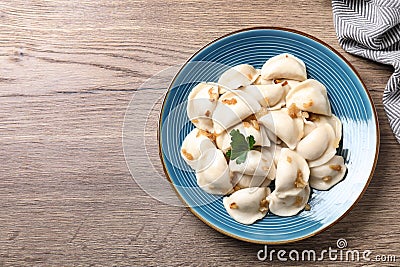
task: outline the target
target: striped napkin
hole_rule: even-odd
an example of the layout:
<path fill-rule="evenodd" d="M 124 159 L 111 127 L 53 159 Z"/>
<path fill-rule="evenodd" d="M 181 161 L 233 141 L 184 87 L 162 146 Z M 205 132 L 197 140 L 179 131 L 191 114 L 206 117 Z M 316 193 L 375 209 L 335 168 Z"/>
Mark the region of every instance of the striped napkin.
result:
<path fill-rule="evenodd" d="M 397 140 L 400 144 L 400 0 L 332 0 L 334 20 L 337 35 L 339 42 L 343 49 L 352 54 L 367 58 L 385 64 L 392 65 L 395 69 L 387 84 L 383 94 L 383 103 L 390 125 Z"/>

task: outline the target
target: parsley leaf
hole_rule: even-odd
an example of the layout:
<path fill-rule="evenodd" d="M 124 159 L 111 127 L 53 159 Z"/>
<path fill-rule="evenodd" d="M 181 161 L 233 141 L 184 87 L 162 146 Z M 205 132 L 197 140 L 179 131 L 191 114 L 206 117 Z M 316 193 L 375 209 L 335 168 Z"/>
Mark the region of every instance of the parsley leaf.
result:
<path fill-rule="evenodd" d="M 252 150 L 254 146 L 254 145 L 256 142 L 253 136 L 251 135 L 246 138 L 249 145 L 249 150 Z"/>
<path fill-rule="evenodd" d="M 230 152 L 229 153 L 229 156 L 231 160 L 235 160 L 236 158 L 236 164 L 240 164 L 244 163 L 247 157 L 247 155 L 248 151 L 252 150 L 254 146 L 255 142 L 255 138 L 251 135 L 246 138 L 239 130 L 233 130 L 230 132 L 231 138 L 231 150 L 226 153 Z"/>
<path fill-rule="evenodd" d="M 231 149 L 230 149 L 226 152 L 226 155 L 229 159 L 231 156 Z"/>

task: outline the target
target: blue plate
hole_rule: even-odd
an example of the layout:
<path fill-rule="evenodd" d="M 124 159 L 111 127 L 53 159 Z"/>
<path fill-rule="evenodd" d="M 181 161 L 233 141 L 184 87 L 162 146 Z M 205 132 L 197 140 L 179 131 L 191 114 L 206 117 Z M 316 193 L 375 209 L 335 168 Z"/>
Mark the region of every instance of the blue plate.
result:
<path fill-rule="evenodd" d="M 250 242 L 268 244 L 279 244 L 301 240 L 321 232 L 334 224 L 346 215 L 361 197 L 370 182 L 377 161 L 379 146 L 379 128 L 375 109 L 370 96 L 359 76 L 349 62 L 330 46 L 311 36 L 294 30 L 278 28 L 252 28 L 232 33 L 208 44 L 188 60 L 173 80 L 164 101 L 159 127 L 160 152 L 166 175 L 173 185 L 177 193 L 193 214 L 214 229 L 231 237 Z M 247 63 L 259 69 L 267 59 L 281 53 L 290 53 L 303 60 L 307 67 L 308 77 L 322 82 L 327 88 L 333 112 L 343 122 L 343 138 L 337 153 L 344 157 L 348 170 L 345 179 L 328 191 L 313 190 L 310 200 L 311 211 L 301 211 L 297 216 L 281 217 L 269 214 L 263 219 L 251 225 L 243 225 L 233 220 L 224 209 L 221 198 L 212 196 L 197 188 L 195 173 L 190 170 L 180 156 L 179 151 L 182 141 L 193 127 L 186 115 L 186 100 L 191 89 L 200 81 L 217 81 L 219 76 L 230 66 Z"/>

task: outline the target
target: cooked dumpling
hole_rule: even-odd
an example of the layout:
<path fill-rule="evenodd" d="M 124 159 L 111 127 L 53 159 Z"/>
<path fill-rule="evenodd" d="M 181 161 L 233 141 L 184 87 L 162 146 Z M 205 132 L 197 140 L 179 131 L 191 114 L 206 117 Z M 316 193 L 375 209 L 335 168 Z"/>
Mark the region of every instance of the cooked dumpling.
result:
<path fill-rule="evenodd" d="M 284 142 L 289 148 L 294 149 L 299 141 L 303 135 L 303 130 L 304 124 L 302 119 L 300 118 L 289 116 L 288 109 L 284 108 L 283 109 L 271 111 L 267 114 L 258 119 L 261 125 L 263 125 Z"/>
<path fill-rule="evenodd" d="M 256 176 L 262 176 L 266 177 L 268 176 L 271 180 L 275 178 L 269 175 L 270 170 L 272 169 L 272 174 L 276 173 L 275 172 L 275 167 L 272 155 L 266 152 L 262 153 L 256 150 L 252 150 L 247 153 L 247 156 L 245 162 L 239 164 L 234 160 L 230 160 L 229 164 L 229 168 L 232 173 L 237 173 Z"/>
<path fill-rule="evenodd" d="M 291 216 L 295 215 L 301 211 L 306 205 L 309 199 L 310 195 L 310 186 L 308 185 L 302 189 L 298 191 L 293 191 L 283 192 L 275 191 L 266 198 L 269 203 L 269 210 L 273 213 L 279 216 Z"/>
<path fill-rule="evenodd" d="M 275 191 L 281 192 L 296 191 L 296 192 L 304 188 L 308 183 L 310 172 L 308 165 L 306 160 L 297 153 L 287 148 L 283 148 L 282 147 L 277 165 L 275 184 L 276 188 Z"/>
<path fill-rule="evenodd" d="M 273 57 L 266 61 L 261 70 L 261 77 L 266 80 L 273 79 L 290 79 L 299 81 L 303 81 L 307 79 L 306 67 L 303 61 L 296 57 L 290 54 L 284 53 L 286 54 L 281 54 Z"/>
<path fill-rule="evenodd" d="M 225 131 L 216 137 L 216 141 L 217 147 L 225 153 L 231 148 L 231 137 L 230 132 L 233 130 L 237 130 L 246 137 L 253 135 L 255 142 L 255 146 L 270 146 L 270 142 L 267 135 L 266 131 L 264 127 L 258 124 L 257 120 L 252 120 L 249 122 L 242 122 L 226 131 Z"/>
<path fill-rule="evenodd" d="M 267 199 L 269 202 L 270 211 L 279 216 L 291 216 L 296 214 L 303 209 L 307 202 L 310 194 L 310 189 L 308 182 L 310 171 L 308 166 L 306 160 L 297 153 L 287 148 L 282 148 L 277 165 L 275 184 L 275 190 Z"/>
<path fill-rule="evenodd" d="M 210 149 L 205 151 L 199 159 L 198 162 L 196 171 L 197 183 L 202 189 L 211 194 L 225 195 L 231 192 L 233 187 L 231 181 L 228 165 L 225 158 L 224 154 L 220 150 L 215 148 L 216 149 Z"/>
<path fill-rule="evenodd" d="M 321 83 L 313 79 L 307 79 L 299 84 L 289 91 L 286 97 L 286 105 L 289 106 L 295 104 L 297 108 L 301 110 L 315 113 L 330 116 L 331 114 L 331 109 L 330 104 L 328 99 L 326 87 Z"/>
<path fill-rule="evenodd" d="M 222 87 L 226 87 L 233 90 L 243 86 L 251 85 L 260 75 L 259 71 L 252 66 L 247 64 L 242 64 L 231 68 L 224 72 L 218 80 L 218 84 L 223 85 L 220 89 L 220 93 L 224 93 L 226 90 Z"/>
<path fill-rule="evenodd" d="M 273 155 L 267 150 L 262 149 L 262 153 L 256 150 L 252 150 L 247 153 L 246 161 L 243 163 L 237 165 L 236 160 L 231 160 L 229 163 L 229 167 L 233 177 L 232 181 L 233 185 L 237 185 L 241 188 L 253 187 L 258 186 L 268 186 L 271 181 L 275 179 L 276 172 L 276 168 L 273 159 Z"/>
<path fill-rule="evenodd" d="M 188 117 L 197 128 L 211 132 L 213 131 L 213 126 L 212 115 L 215 109 L 219 95 L 218 90 L 218 86 L 214 84 L 200 83 L 193 88 L 188 97 L 187 112 Z"/>
<path fill-rule="evenodd" d="M 217 105 L 213 114 L 214 132 L 218 135 L 224 131 L 237 124 L 247 117 L 257 112 L 261 107 L 259 103 L 251 96 L 244 92 L 240 90 L 233 90 L 225 93 L 221 96 L 217 102 Z"/>
<path fill-rule="evenodd" d="M 336 154 L 335 139 L 335 134 L 331 126 L 327 123 L 318 126 L 299 142 L 295 150 L 303 157 L 311 163 L 316 164 L 322 164 L 324 160 L 327 161 L 331 158 Z"/>
<path fill-rule="evenodd" d="M 335 156 L 326 163 L 320 166 L 316 167 L 310 168 L 310 178 L 309 182 L 312 187 L 318 190 L 327 190 L 342 180 L 345 174 L 347 169 L 344 163 L 344 160 L 342 156 Z"/>
<path fill-rule="evenodd" d="M 210 149 L 216 149 L 215 145 L 212 140 L 213 139 L 213 135 L 205 131 L 194 128 L 185 138 L 182 144 L 181 149 L 181 155 L 186 162 L 194 169 L 198 168 L 197 167 L 198 160 L 202 154 L 206 151 Z"/>
<path fill-rule="evenodd" d="M 305 121 L 305 135 L 306 135 L 316 128 L 318 125 L 329 124 L 333 129 L 335 133 L 335 148 L 337 148 L 342 137 L 342 124 L 340 120 L 334 115 L 329 116 L 325 116 L 316 114 L 310 114 L 309 119 L 308 117 Z"/>
<path fill-rule="evenodd" d="M 329 117 L 325 116 L 320 116 L 320 123 L 324 123 L 325 120 L 325 122 L 330 124 L 334 130 L 336 139 L 335 142 L 335 147 L 337 148 L 342 137 L 342 124 L 340 120 L 334 115 L 332 114 L 333 115 Z"/>
<path fill-rule="evenodd" d="M 266 107 L 270 109 L 279 109 L 285 105 L 285 97 L 290 88 L 287 82 L 285 82 L 278 84 L 254 85 L 250 85 L 243 88 L 242 90 L 252 96 L 258 101 L 261 106 Z"/>
<path fill-rule="evenodd" d="M 229 197 L 224 197 L 223 202 L 225 208 L 228 213 L 232 218 L 240 223 L 247 224 L 251 224 L 258 220 L 263 218 L 267 214 L 268 210 L 268 204 L 265 199 L 270 193 L 270 189 L 265 187 L 253 187 L 239 190 L 235 192 Z"/>
<path fill-rule="evenodd" d="M 310 167 L 315 167 L 323 164 L 330 160 L 336 153 L 337 141 L 334 130 L 333 130 L 331 125 L 327 123 L 322 123 L 324 124 L 319 125 L 300 141 L 295 150 L 307 160 Z"/>

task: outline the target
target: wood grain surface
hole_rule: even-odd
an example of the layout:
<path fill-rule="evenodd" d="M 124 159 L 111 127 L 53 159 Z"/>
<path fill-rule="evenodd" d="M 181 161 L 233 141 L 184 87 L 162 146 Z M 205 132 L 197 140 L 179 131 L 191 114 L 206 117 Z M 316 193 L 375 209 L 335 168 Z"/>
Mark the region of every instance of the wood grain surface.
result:
<path fill-rule="evenodd" d="M 374 99 L 380 121 L 381 143 L 379 160 L 372 182 L 358 205 L 340 222 L 321 234 L 300 242 L 279 246 L 270 246 L 269 249 L 322 249 L 336 246 L 337 238 L 346 238 L 349 248 L 361 250 L 371 249 L 374 255 L 396 255 L 400 262 L 399 198 L 400 186 L 400 148 L 390 130 L 381 100 L 382 92 L 393 68 L 347 54 L 338 45 L 335 34 L 330 0 L 301 1 L 229 1 L 213 0 L 191 1 L 127 1 L 123 0 L 107 1 L 70 0 L 36 1 L 13 0 L 0 2 L 0 266 L 257 266 L 267 266 L 271 262 L 258 262 L 257 253 L 263 246 L 242 242 L 223 235 L 210 228 L 184 208 L 164 204 L 147 195 L 133 180 L 125 162 L 121 140 L 124 115 L 130 101 L 141 84 L 156 73 L 171 66 L 184 63 L 188 57 L 213 39 L 238 29 L 255 26 L 277 26 L 293 28 L 316 36 L 340 51 L 357 69 Z M 326 260 L 322 263 L 286 262 L 273 261 L 273 265 L 337 266 L 342 265 L 381 265 L 377 262 L 339 263 Z M 157 140 L 155 131 L 148 131 L 146 136 L 151 162 L 160 171 L 161 167 L 155 147 Z M 146 116 L 150 112 L 138 105 L 137 116 Z M 159 103 L 149 121 L 156 125 Z M 148 161 L 144 151 L 136 156 L 142 162 Z"/>

